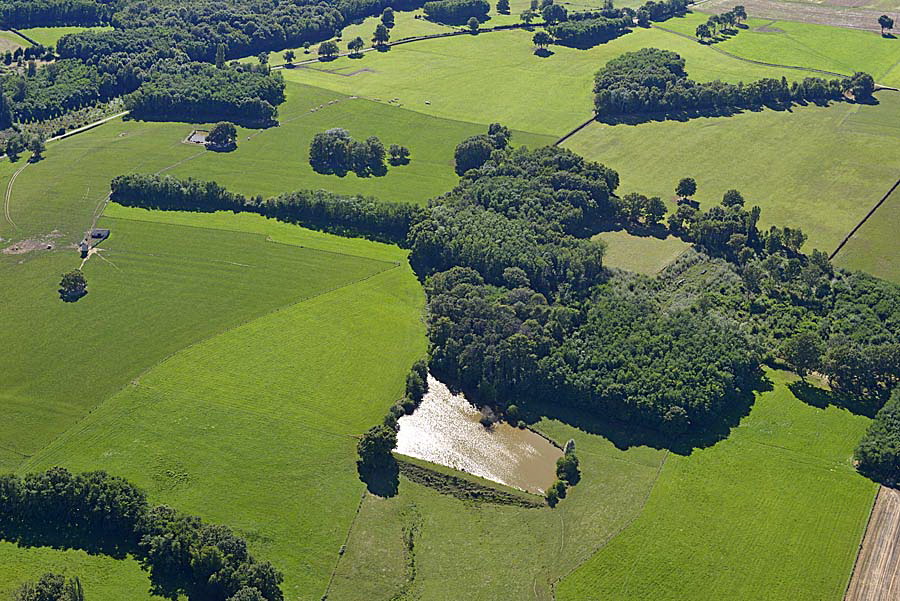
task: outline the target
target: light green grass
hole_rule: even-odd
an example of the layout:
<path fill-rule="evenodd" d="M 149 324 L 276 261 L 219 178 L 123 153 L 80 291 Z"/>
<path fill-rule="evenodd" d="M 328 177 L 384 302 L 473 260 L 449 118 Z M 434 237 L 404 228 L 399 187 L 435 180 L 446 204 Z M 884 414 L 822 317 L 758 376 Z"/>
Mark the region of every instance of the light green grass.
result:
<path fill-rule="evenodd" d="M 772 224 L 800 227 L 809 237 L 806 249 L 818 248 L 830 252 L 897 179 L 896 166 L 900 161 L 900 131 L 895 120 L 900 111 L 900 93 L 881 92 L 877 107 L 839 103 L 828 107 L 796 107 L 790 112 L 771 111 L 747 112 L 735 116 L 646 123 L 635 126 L 591 124 L 564 144 L 587 158 L 605 163 L 621 173 L 620 193 L 635 191 L 671 200 L 680 177 L 695 177 L 702 209 L 719 202 L 726 189 L 735 188 L 743 193 L 749 205 L 761 205 L 763 227 Z"/>
<path fill-rule="evenodd" d="M 673 236 L 662 239 L 650 236 L 634 236 L 623 230 L 599 233 L 592 238 L 599 239 L 605 242 L 607 246 L 604 256 L 604 265 L 628 270 L 649 275 L 655 275 L 691 246 Z"/>
<path fill-rule="evenodd" d="M 879 83 L 892 86 L 900 83 L 900 74 L 891 71 L 900 61 L 900 40 L 881 37 L 878 33 L 868 31 L 789 21 L 751 18 L 746 23 L 749 29 L 740 29 L 737 34 L 725 38 L 714 46 L 741 57 L 775 64 L 792 65 L 824 70 L 849 75 L 857 71 L 869 72 Z M 710 14 L 695 11 L 681 18 L 670 19 L 658 26 L 693 36 L 697 25 L 706 22 Z"/>
<path fill-rule="evenodd" d="M 439 117 L 481 123 L 499 122 L 519 130 L 561 136 L 593 115 L 592 85 L 595 73 L 609 60 L 622 53 L 648 47 L 668 48 L 685 56 L 688 73 L 697 80 L 723 79 L 729 81 L 751 80 L 766 76 L 796 78 L 802 73 L 752 65 L 717 53 L 690 40 L 656 29 L 640 29 L 609 42 L 584 51 L 553 45 L 553 55 L 544 59 L 533 54 L 532 31 L 506 31 L 422 41 L 395 47 L 386 52 L 367 53 L 363 59 L 340 58 L 330 62 L 284 71 L 287 79 L 386 102 L 396 98 L 403 107 Z M 372 70 L 349 77 L 345 75 L 364 68 Z"/>
<path fill-rule="evenodd" d="M 355 437 L 381 418 L 392 401 L 402 396 L 404 378 L 411 364 L 425 352 L 424 327 L 419 318 L 424 300 L 422 290 L 407 266 L 399 266 L 363 281 L 301 302 L 183 350 L 118 393 L 28 463 L 22 470 L 61 464 L 76 470 L 103 469 L 125 477 L 147 490 L 152 499 L 233 527 L 249 538 L 254 553 L 275 563 L 286 574 L 286 599 L 319 599 L 364 489 L 355 472 Z"/>
<path fill-rule="evenodd" d="M 66 26 L 64 27 L 39 27 L 29 28 L 18 30 L 30 38 L 45 46 L 51 46 L 55 47 L 60 38 L 68 34 L 72 34 L 87 31 L 107 31 L 113 28 L 104 26 L 92 27 Z"/>
<path fill-rule="evenodd" d="M 834 262 L 839 266 L 844 268 L 864 271 L 881 278 L 900 284 L 900 262 L 898 258 L 897 228 L 900 223 L 900 194 L 896 190 L 873 215 L 853 236 L 836 256 Z"/>
<path fill-rule="evenodd" d="M 670 600 L 717 601 L 723 599 L 838 601 L 843 597 L 877 486 L 859 475 L 851 465 L 852 453 L 869 420 L 836 408 L 818 409 L 799 402 L 786 387 L 789 376 L 770 372 L 776 389 L 759 395 L 751 412 L 726 440 L 686 457 L 670 455 L 642 514 L 633 524 L 557 587 L 559 601 L 598 599 L 665 601 Z"/>
<path fill-rule="evenodd" d="M 4 53 L 7 51 L 13 52 L 17 49 L 32 46 L 27 40 L 16 34 L 10 31 L 0 30 L 0 53 Z"/>
<path fill-rule="evenodd" d="M 417 526 L 414 538 L 415 579 L 403 598 L 425 601 L 453 598 L 479 600 L 517 599 L 551 599 L 550 586 L 554 579 L 570 571 L 591 556 L 592 552 L 639 514 L 643 502 L 656 477 L 664 452 L 642 446 L 619 451 L 610 441 L 554 420 L 544 420 L 536 427 L 559 443 L 575 438 L 583 479 L 555 509 L 546 508 L 533 509 L 463 502 L 401 478 L 399 495 L 389 500 L 368 496 L 353 526 L 346 553 L 339 564 L 328 599 L 334 601 L 362 601 L 372 599 L 390 599 L 405 589 L 407 554 L 401 539 L 404 527 Z"/>

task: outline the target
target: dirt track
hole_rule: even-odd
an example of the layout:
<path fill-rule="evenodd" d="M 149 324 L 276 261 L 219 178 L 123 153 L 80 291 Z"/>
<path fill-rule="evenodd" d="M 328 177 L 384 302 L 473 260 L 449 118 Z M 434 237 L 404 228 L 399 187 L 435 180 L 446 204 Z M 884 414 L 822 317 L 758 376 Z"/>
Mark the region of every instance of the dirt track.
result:
<path fill-rule="evenodd" d="M 877 497 L 844 601 L 895 601 L 900 598 L 900 491 L 881 486 Z"/>
<path fill-rule="evenodd" d="M 880 15 L 885 13 L 900 21 L 900 13 L 896 10 L 880 11 L 842 6 L 833 6 L 799 2 L 786 2 L 775 0 L 744 0 L 742 3 L 751 17 L 798 21 L 826 25 L 855 28 L 881 32 L 877 20 Z M 738 0 L 709 0 L 698 5 L 699 10 L 707 12 L 718 12 L 733 7 Z"/>

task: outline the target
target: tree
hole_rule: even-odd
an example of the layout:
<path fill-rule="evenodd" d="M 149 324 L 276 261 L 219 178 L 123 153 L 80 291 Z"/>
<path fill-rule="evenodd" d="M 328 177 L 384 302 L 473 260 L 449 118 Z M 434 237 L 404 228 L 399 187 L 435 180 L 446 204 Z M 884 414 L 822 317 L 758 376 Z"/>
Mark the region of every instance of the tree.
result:
<path fill-rule="evenodd" d="M 676 188 L 675 192 L 677 196 L 683 199 L 689 198 L 695 194 L 697 189 L 697 185 L 694 178 L 687 177 L 680 180 Z"/>
<path fill-rule="evenodd" d="M 227 601 L 267 601 L 260 591 L 254 587 L 242 587 L 232 596 L 227 599 Z"/>
<path fill-rule="evenodd" d="M 548 505 L 552 508 L 558 504 L 559 500 L 559 496 L 557 491 L 555 487 L 551 486 L 545 493 L 545 498 Z"/>
<path fill-rule="evenodd" d="M 695 34 L 697 38 L 701 40 L 701 41 L 711 37 L 711 32 L 708 25 L 703 22 L 696 27 Z"/>
<path fill-rule="evenodd" d="M 62 299 L 68 302 L 73 302 L 87 294 L 87 284 L 81 269 L 76 269 L 63 275 L 60 284 L 59 294 Z"/>
<path fill-rule="evenodd" d="M 292 50 L 288 50 L 283 53 L 283 58 L 286 64 L 291 64 L 295 60 L 296 56 L 295 52 Z"/>
<path fill-rule="evenodd" d="M 885 29 L 889 30 L 893 30 L 894 20 L 890 16 L 886 15 L 882 15 L 878 18 L 878 22 L 881 28 L 881 32 L 883 37 L 885 34 Z"/>
<path fill-rule="evenodd" d="M 565 455 L 557 460 L 556 472 L 559 479 L 571 485 L 575 484 L 580 480 L 579 462 L 574 452 Z"/>
<path fill-rule="evenodd" d="M 724 194 L 721 204 L 726 207 L 744 207 L 745 201 L 741 193 L 735 189 L 729 189 Z"/>
<path fill-rule="evenodd" d="M 22 151 L 25 150 L 26 145 L 23 134 L 16 134 L 7 141 L 6 149 L 6 153 L 12 163 L 13 162 L 17 161 Z"/>
<path fill-rule="evenodd" d="M 258 62 L 261 67 L 267 67 L 269 62 L 269 52 L 261 52 L 257 57 Z"/>
<path fill-rule="evenodd" d="M 665 204 L 659 197 L 651 197 L 647 203 L 645 209 L 645 221 L 648 226 L 652 227 L 658 224 L 664 217 L 667 211 Z"/>
<path fill-rule="evenodd" d="M 533 42 L 540 50 L 552 43 L 552 38 L 548 32 L 542 30 L 535 33 L 533 37 Z"/>
<path fill-rule="evenodd" d="M 12 601 L 84 601 L 83 589 L 80 580 L 76 577 L 68 580 L 64 576 L 52 573 L 45 573 L 37 582 L 24 584 L 13 594 Z"/>
<path fill-rule="evenodd" d="M 206 139 L 207 146 L 215 150 L 230 150 L 236 148 L 237 144 L 237 130 L 234 124 L 227 122 L 219 122 L 212 127 Z"/>
<path fill-rule="evenodd" d="M 390 33 L 385 24 L 379 23 L 376 27 L 372 40 L 375 46 L 382 46 L 387 43 L 390 37 Z"/>
<path fill-rule="evenodd" d="M 307 40 L 303 43 L 304 53 L 306 54 L 310 54 L 311 42 Z"/>
<path fill-rule="evenodd" d="M 480 23 L 477 18 L 473 16 L 468 19 L 467 25 L 471 33 L 477 33 L 480 25 Z"/>
<path fill-rule="evenodd" d="M 357 36 L 357 37 L 348 42 L 348 48 L 353 56 L 357 56 L 361 55 L 361 51 L 364 46 L 364 42 L 361 37 Z"/>
<path fill-rule="evenodd" d="M 395 24 L 395 19 L 394 10 L 390 7 L 386 7 L 383 12 L 381 16 L 381 22 L 388 28 L 393 28 Z"/>
<path fill-rule="evenodd" d="M 484 135 L 479 135 L 468 138 L 462 142 L 456 147 L 454 155 L 455 163 L 455 170 L 458 175 L 462 175 L 468 170 L 481 167 L 490 158 L 491 154 L 494 150 L 494 146 L 489 138 Z"/>
<path fill-rule="evenodd" d="M 220 69 L 225 68 L 226 60 L 226 48 L 225 44 L 218 44 L 216 49 L 215 66 Z"/>
<path fill-rule="evenodd" d="M 409 162 L 410 152 L 407 147 L 396 144 L 391 144 L 389 148 L 390 161 L 392 165 L 406 164 Z"/>
<path fill-rule="evenodd" d="M 28 144 L 28 150 L 32 153 L 31 162 L 39 162 L 43 157 L 43 153 L 45 150 L 45 143 L 43 137 L 39 135 L 36 135 L 31 137 Z"/>
<path fill-rule="evenodd" d="M 530 25 L 532 21 L 536 18 L 536 13 L 530 9 L 526 9 L 521 13 L 520 17 L 521 21 L 527 25 Z"/>
<path fill-rule="evenodd" d="M 795 370 L 803 380 L 809 372 L 818 368 L 824 352 L 824 345 L 821 338 L 817 333 L 807 330 L 794 335 L 784 341 L 780 350 L 782 356 Z"/>
<path fill-rule="evenodd" d="M 357 448 L 360 464 L 370 468 L 377 468 L 389 465 L 393 462 L 392 450 L 397 446 L 397 434 L 395 430 L 383 425 L 371 427 L 358 442 Z"/>
<path fill-rule="evenodd" d="M 553 4 L 549 4 L 543 8 L 541 12 L 545 22 L 549 24 L 554 24 L 567 19 L 567 12 L 564 6 Z"/>
<path fill-rule="evenodd" d="M 333 58 L 339 54 L 339 49 L 336 42 L 332 41 L 325 41 L 320 44 L 318 48 L 318 54 L 321 58 L 326 59 Z"/>
<path fill-rule="evenodd" d="M 490 123 L 488 131 L 488 135 L 494 147 L 498 149 L 502 149 L 507 147 L 512 134 L 509 128 L 499 123 Z"/>
<path fill-rule="evenodd" d="M 747 14 L 744 5 L 736 5 L 732 10 L 737 22 L 739 22 L 747 19 Z"/>
<path fill-rule="evenodd" d="M 496 6 L 498 13 L 503 14 L 510 14 L 510 5 L 509 0 L 498 0 Z"/>
<path fill-rule="evenodd" d="M 897 387 L 883 407 L 878 411 L 857 448 L 855 454 L 860 472 L 890 485 L 895 485 L 900 479 L 900 387 Z"/>

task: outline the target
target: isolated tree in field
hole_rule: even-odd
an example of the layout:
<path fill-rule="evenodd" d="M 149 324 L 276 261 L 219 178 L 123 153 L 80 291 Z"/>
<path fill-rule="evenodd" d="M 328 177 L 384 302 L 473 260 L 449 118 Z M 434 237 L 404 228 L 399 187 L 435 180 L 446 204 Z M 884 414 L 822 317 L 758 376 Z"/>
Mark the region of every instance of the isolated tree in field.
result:
<path fill-rule="evenodd" d="M 819 367 L 825 349 L 821 338 L 817 333 L 810 331 L 804 331 L 787 338 L 781 346 L 780 352 L 783 357 L 794 369 L 801 378 L 805 379 L 806 375 Z"/>
<path fill-rule="evenodd" d="M 477 18 L 473 16 L 468 20 L 467 25 L 471 33 L 477 33 L 479 28 L 480 24 Z"/>
<path fill-rule="evenodd" d="M 364 46 L 364 40 L 358 36 L 347 43 L 348 48 L 354 56 L 359 56 Z"/>
<path fill-rule="evenodd" d="M 383 12 L 381 16 L 381 22 L 388 28 L 393 28 L 395 24 L 395 17 L 394 10 L 390 7 L 386 7 Z"/>
<path fill-rule="evenodd" d="M 76 269 L 63 275 L 60 284 L 59 294 L 62 299 L 68 302 L 73 302 L 84 296 L 87 292 L 86 290 L 87 284 L 81 269 Z"/>
<path fill-rule="evenodd" d="M 216 49 L 215 64 L 217 68 L 222 69 L 226 66 L 226 48 L 225 44 L 219 44 Z"/>
<path fill-rule="evenodd" d="M 216 150 L 228 150 L 236 148 L 237 144 L 237 130 L 234 124 L 227 122 L 219 122 L 211 128 L 206 141 L 208 146 Z"/>
<path fill-rule="evenodd" d="M 536 18 L 536 14 L 532 9 L 528 9 L 523 11 L 520 16 L 520 20 L 527 25 L 530 25 L 532 21 Z"/>
<path fill-rule="evenodd" d="M 683 199 L 691 198 L 696 193 L 697 187 L 696 181 L 692 177 L 687 177 L 680 180 L 675 191 L 677 196 Z"/>
<path fill-rule="evenodd" d="M 409 162 L 410 152 L 407 147 L 396 144 L 391 144 L 389 148 L 390 162 L 393 165 L 407 164 Z"/>
<path fill-rule="evenodd" d="M 709 28 L 707 24 L 702 23 L 697 26 L 695 32 L 696 37 L 701 40 L 701 41 L 711 37 L 711 33 Z"/>
<path fill-rule="evenodd" d="M 534 34 L 533 38 L 533 42 L 539 49 L 543 49 L 547 46 L 552 43 L 552 38 L 548 32 L 544 31 L 539 31 Z"/>
<path fill-rule="evenodd" d="M 339 52 L 339 49 L 336 42 L 332 41 L 327 41 L 321 43 L 318 48 L 318 55 L 322 58 L 328 59 L 337 56 Z"/>
<path fill-rule="evenodd" d="M 29 151 L 32 153 L 31 162 L 37 162 L 42 160 L 45 149 L 45 144 L 43 138 L 39 135 L 35 135 L 30 140 L 28 146 Z"/>
<path fill-rule="evenodd" d="M 61 575 L 52 573 L 45 573 L 38 581 L 23 584 L 12 596 L 12 601 L 84 601 L 84 596 L 82 586 L 78 578 L 68 579 Z"/>
<path fill-rule="evenodd" d="M 306 54 L 310 54 L 311 42 L 307 40 L 303 43 L 304 53 Z"/>
<path fill-rule="evenodd" d="M 732 10 L 733 13 L 737 22 L 740 22 L 747 19 L 747 14 L 744 5 L 736 5 Z"/>
<path fill-rule="evenodd" d="M 496 6 L 498 13 L 503 14 L 510 14 L 510 5 L 509 0 L 498 0 Z"/>
<path fill-rule="evenodd" d="M 288 50 L 283 53 L 283 58 L 286 64 L 290 64 L 291 63 L 295 60 L 296 56 L 295 52 L 292 50 Z"/>
<path fill-rule="evenodd" d="M 375 46 L 382 46 L 388 42 L 390 37 L 389 31 L 385 25 L 380 22 L 376 27 L 372 40 Z"/>
<path fill-rule="evenodd" d="M 567 19 L 567 12 L 564 6 L 553 4 L 545 6 L 542 10 L 542 15 L 546 23 L 550 24 L 554 24 Z"/>
<path fill-rule="evenodd" d="M 881 28 L 881 33 L 884 37 L 885 33 L 885 30 L 893 30 L 894 20 L 890 16 L 886 15 L 882 15 L 878 18 L 878 22 Z"/>
<path fill-rule="evenodd" d="M 269 52 L 261 52 L 257 57 L 258 62 L 260 66 L 264 67 L 268 66 L 269 60 Z"/>

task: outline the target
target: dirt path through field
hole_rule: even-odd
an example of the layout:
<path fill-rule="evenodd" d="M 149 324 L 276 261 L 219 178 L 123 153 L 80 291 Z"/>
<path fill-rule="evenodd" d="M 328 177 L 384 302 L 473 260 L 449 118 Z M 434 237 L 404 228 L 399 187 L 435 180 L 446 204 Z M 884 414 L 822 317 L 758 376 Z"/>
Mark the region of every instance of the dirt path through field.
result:
<path fill-rule="evenodd" d="M 878 493 L 844 601 L 895 601 L 900 598 L 900 491 L 882 486 Z"/>
<path fill-rule="evenodd" d="M 12 189 L 15 181 L 22 171 L 31 163 L 26 162 L 17 170 L 16 170 L 9 180 L 5 194 L 4 205 L 4 216 L 7 222 L 15 228 L 18 227 L 11 217 L 10 204 Z"/>

